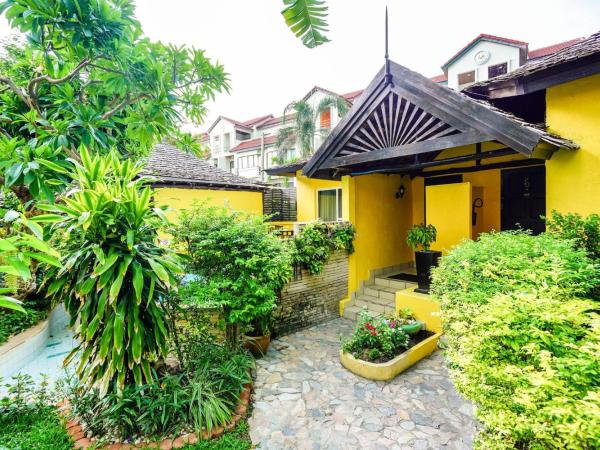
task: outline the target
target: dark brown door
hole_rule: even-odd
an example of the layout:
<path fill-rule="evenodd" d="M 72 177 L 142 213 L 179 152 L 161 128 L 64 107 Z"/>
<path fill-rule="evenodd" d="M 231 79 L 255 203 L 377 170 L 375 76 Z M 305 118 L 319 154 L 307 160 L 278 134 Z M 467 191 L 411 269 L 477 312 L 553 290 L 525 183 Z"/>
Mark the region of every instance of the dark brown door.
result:
<path fill-rule="evenodd" d="M 545 222 L 540 218 L 546 214 L 546 197 L 545 166 L 537 166 L 530 168 L 503 170 L 501 180 L 501 224 L 502 230 L 525 229 L 531 230 L 535 235 L 545 231 Z"/>

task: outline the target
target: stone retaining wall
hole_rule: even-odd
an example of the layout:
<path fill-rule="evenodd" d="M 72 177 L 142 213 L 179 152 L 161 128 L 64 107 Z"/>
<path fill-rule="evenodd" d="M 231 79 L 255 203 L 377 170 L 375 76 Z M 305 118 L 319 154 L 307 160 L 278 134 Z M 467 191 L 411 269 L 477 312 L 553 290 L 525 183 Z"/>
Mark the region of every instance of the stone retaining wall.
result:
<path fill-rule="evenodd" d="M 303 270 L 289 283 L 283 288 L 274 317 L 274 327 L 276 335 L 284 335 L 301 329 L 328 321 L 339 317 L 339 301 L 347 297 L 348 293 L 348 256 L 344 250 L 333 253 L 321 273 L 317 275 L 311 275 Z"/>

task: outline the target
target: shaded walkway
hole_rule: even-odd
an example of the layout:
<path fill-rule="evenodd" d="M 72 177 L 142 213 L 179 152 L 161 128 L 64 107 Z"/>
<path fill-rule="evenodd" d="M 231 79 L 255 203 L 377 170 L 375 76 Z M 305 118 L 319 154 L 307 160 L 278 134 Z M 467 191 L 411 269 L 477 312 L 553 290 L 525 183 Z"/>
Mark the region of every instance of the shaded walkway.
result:
<path fill-rule="evenodd" d="M 254 411 L 249 421 L 252 441 L 264 449 L 350 449 L 354 448 L 379 449 L 471 449 L 474 426 L 471 406 L 457 394 L 443 366 L 443 358 L 439 351 L 390 382 L 376 382 L 365 380 L 345 370 L 339 362 L 340 335 L 349 335 L 354 323 L 343 319 L 337 320 L 277 339 L 272 345 L 267 355 L 258 362 Z"/>

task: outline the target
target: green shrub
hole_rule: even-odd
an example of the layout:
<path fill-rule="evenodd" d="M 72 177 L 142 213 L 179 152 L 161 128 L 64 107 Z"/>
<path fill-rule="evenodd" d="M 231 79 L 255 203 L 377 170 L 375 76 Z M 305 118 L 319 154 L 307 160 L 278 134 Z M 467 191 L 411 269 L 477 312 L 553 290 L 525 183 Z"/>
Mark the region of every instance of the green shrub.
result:
<path fill-rule="evenodd" d="M 75 370 L 83 384 L 100 388 L 100 393 L 121 389 L 128 384 L 144 385 L 153 381 L 152 366 L 160 365 L 168 350 L 168 329 L 164 311 L 159 302 L 177 283 L 176 275 L 179 271 L 178 261 L 169 250 L 158 245 L 157 230 L 167 222 L 161 209 L 155 208 L 151 199 L 152 191 L 145 179 L 138 176 L 142 166 L 128 161 L 121 161 L 114 151 L 106 156 L 90 156 L 86 149 L 81 149 L 82 163 L 72 175 L 77 187 L 63 197 L 63 202 L 45 208 L 63 215 L 56 225 L 56 239 L 64 243 L 62 266 L 46 273 L 47 292 L 54 300 L 64 302 L 79 342 L 66 361 L 78 354 L 80 359 Z"/>
<path fill-rule="evenodd" d="M 19 333 L 35 325 L 46 318 L 47 312 L 29 308 L 27 307 L 28 303 L 27 302 L 24 306 L 25 313 L 20 312 L 0 311 L 0 344 L 6 342 L 11 336 Z"/>
<path fill-rule="evenodd" d="M 221 207 L 209 207 L 201 204 L 180 213 L 178 224 L 169 228 L 175 246 L 187 253 L 188 271 L 199 276 L 194 289 L 197 303 L 217 305 L 222 308 L 226 322 L 231 325 L 248 325 L 269 317 L 274 309 L 278 292 L 291 277 L 292 273 L 290 253 L 284 242 L 268 232 L 268 228 L 262 217 Z M 230 342 L 237 341 L 237 331 L 229 334 Z"/>
<path fill-rule="evenodd" d="M 551 217 L 546 219 L 547 232 L 563 239 L 572 239 L 577 247 L 585 249 L 588 255 L 592 260 L 600 262 L 600 215 L 596 214 L 592 214 L 585 218 L 577 214 L 570 213 L 566 214 L 562 214 L 554 210 Z"/>
<path fill-rule="evenodd" d="M 583 250 L 573 249 L 571 243 L 546 234 L 534 236 L 522 231 L 508 231 L 499 233 L 482 234 L 477 241 L 466 241 L 458 246 L 440 261 L 439 267 L 432 270 L 432 295 L 442 300 L 446 323 L 452 324 L 456 322 L 469 319 L 472 307 L 488 302 L 495 295 L 501 293 L 507 294 L 520 291 L 543 294 L 552 297 L 558 295 L 566 297 L 585 296 L 600 283 L 600 275 Z"/>
<path fill-rule="evenodd" d="M 516 294 L 515 296 L 499 295 L 481 308 L 459 338 L 455 329 L 448 336 L 449 340 L 459 339 L 461 345 L 449 347 L 448 356 L 454 365 L 453 378 L 458 390 L 477 405 L 477 415 L 486 427 L 479 440 L 481 448 L 582 449 L 600 448 L 600 319 L 595 302 L 564 297 L 555 299 L 531 294 Z"/>
<path fill-rule="evenodd" d="M 548 234 L 533 236 L 524 232 L 482 234 L 478 242 L 467 241 L 454 248 L 433 272 L 432 294 L 441 301 L 448 364 L 457 389 L 476 404 L 478 417 L 484 426 L 476 444 L 481 448 L 554 449 L 570 448 L 577 449 L 597 448 L 600 443 L 600 319 L 596 302 L 582 298 L 599 284 L 598 270 L 587 256 L 585 250 L 573 248 L 572 241 L 560 239 Z"/>
<path fill-rule="evenodd" d="M 366 309 L 360 312 L 356 327 L 354 332 L 350 338 L 342 343 L 342 350 L 347 353 L 351 353 L 356 358 L 370 361 L 374 361 L 380 358 L 387 360 L 391 359 L 403 351 L 408 347 L 409 337 L 400 327 L 400 321 L 392 318 L 388 319 L 383 317 L 375 317 Z"/>
<path fill-rule="evenodd" d="M 340 250 L 344 250 L 349 254 L 354 253 L 354 247 L 353 243 L 355 236 L 355 230 L 351 223 L 326 224 L 321 222 L 316 222 L 305 225 L 297 236 L 292 240 L 292 256 L 294 264 L 306 270 L 311 274 L 320 274 L 329 258 L 332 251 Z"/>

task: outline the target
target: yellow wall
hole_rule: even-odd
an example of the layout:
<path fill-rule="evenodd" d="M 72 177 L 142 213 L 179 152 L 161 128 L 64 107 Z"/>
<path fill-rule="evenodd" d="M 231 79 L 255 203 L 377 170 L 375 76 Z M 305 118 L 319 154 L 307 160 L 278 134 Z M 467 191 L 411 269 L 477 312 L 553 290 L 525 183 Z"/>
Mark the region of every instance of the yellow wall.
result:
<path fill-rule="evenodd" d="M 201 189 L 175 188 L 163 188 L 157 187 L 154 194 L 155 201 L 158 206 L 165 205 L 169 206 L 170 210 L 165 213 L 171 221 L 175 221 L 179 210 L 190 208 L 194 202 L 201 202 L 205 201 L 208 205 L 215 206 L 228 206 L 236 210 L 245 211 L 262 215 L 263 213 L 262 192 L 256 191 L 223 190 Z"/>
<path fill-rule="evenodd" d="M 406 244 L 406 231 L 412 224 L 412 204 L 411 197 L 412 193 L 411 184 L 405 180 L 404 184 L 407 189 L 405 196 L 401 199 L 396 199 L 395 195 L 402 182 L 401 177 L 397 175 L 389 175 L 373 174 L 351 178 L 346 176 L 342 181 L 345 197 L 349 199 L 348 209 L 349 219 L 356 227 L 355 252 L 349 259 L 349 293 L 359 288 L 359 283 L 368 279 L 370 270 L 391 266 L 412 260 L 412 251 Z"/>
<path fill-rule="evenodd" d="M 297 220 L 300 222 L 307 222 L 317 220 L 317 190 L 321 189 L 336 188 L 341 188 L 343 184 L 339 181 L 321 180 L 320 179 L 308 178 L 302 175 L 300 175 L 301 171 L 299 171 L 296 176 L 297 210 Z M 342 198 L 343 204 L 348 200 L 344 198 L 344 192 Z"/>
<path fill-rule="evenodd" d="M 445 253 L 463 240 L 471 238 L 471 184 L 467 182 L 460 183 L 428 186 L 426 188 L 426 209 L 427 223 L 435 226 L 437 230 L 437 241 L 431 246 L 432 250 L 437 250 Z"/>
<path fill-rule="evenodd" d="M 547 209 L 548 215 L 553 210 L 564 212 L 574 212 L 584 215 L 592 213 L 600 213 L 600 74 L 550 88 L 546 91 L 546 119 L 550 130 L 579 144 L 580 148 L 574 151 L 562 150 L 558 151 L 546 163 Z"/>

